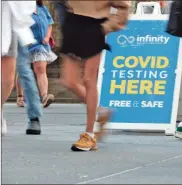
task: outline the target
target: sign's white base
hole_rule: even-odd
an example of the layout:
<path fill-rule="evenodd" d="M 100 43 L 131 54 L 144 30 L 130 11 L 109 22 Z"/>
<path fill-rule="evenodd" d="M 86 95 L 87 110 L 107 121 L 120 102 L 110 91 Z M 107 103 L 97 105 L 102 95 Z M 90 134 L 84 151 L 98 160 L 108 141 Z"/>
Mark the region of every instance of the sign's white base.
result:
<path fill-rule="evenodd" d="M 165 135 L 168 136 L 174 136 L 175 135 L 175 131 L 174 131 L 171 129 L 166 129 L 165 131 Z"/>
<path fill-rule="evenodd" d="M 166 128 L 166 124 L 159 124 L 157 127 L 157 124 L 136 124 L 136 125 L 132 123 L 109 123 L 105 125 L 105 129 L 118 130 L 125 130 L 138 132 L 149 133 L 165 133 L 166 136 L 174 136 L 175 134 L 175 129 L 177 128 Z M 99 126 L 97 122 L 95 124 L 94 130 L 97 131 L 99 130 Z"/>

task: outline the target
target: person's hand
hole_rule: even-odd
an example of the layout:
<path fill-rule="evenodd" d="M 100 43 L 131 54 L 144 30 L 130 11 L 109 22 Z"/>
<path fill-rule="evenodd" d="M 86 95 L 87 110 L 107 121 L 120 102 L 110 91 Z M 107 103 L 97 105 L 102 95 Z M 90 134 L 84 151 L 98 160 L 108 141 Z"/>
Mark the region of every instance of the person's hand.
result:
<path fill-rule="evenodd" d="M 121 29 L 125 28 L 126 25 L 128 20 L 128 14 L 129 14 L 127 10 L 120 10 L 119 12 L 121 13 L 118 15 L 111 15 L 109 18 L 109 20 L 101 24 L 102 28 L 102 29 L 105 34 L 106 35 L 111 32 L 120 30 Z"/>
<path fill-rule="evenodd" d="M 166 6 L 166 1 L 159 1 L 161 8 L 165 8 Z"/>
<path fill-rule="evenodd" d="M 49 37 L 45 37 L 43 41 L 41 42 L 45 45 L 47 45 L 49 42 Z"/>

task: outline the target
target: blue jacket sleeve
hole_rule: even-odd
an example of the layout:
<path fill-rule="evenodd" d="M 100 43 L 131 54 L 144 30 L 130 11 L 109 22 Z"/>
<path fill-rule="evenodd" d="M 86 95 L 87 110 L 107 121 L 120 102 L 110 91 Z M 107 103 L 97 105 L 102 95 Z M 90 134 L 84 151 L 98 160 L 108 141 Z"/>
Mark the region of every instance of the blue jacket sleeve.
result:
<path fill-rule="evenodd" d="M 54 22 L 50 13 L 47 7 L 44 5 L 42 8 L 47 18 L 49 25 L 53 24 Z"/>

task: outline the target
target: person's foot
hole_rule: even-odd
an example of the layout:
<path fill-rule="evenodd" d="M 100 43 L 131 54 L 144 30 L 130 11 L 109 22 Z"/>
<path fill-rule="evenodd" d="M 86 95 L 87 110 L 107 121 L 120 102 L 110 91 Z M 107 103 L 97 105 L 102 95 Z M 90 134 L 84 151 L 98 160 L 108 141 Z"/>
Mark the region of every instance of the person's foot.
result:
<path fill-rule="evenodd" d="M 74 151 L 84 151 L 97 150 L 96 139 L 95 135 L 94 138 L 93 138 L 86 133 L 84 133 L 80 135 L 80 138 L 76 143 L 72 145 L 71 150 Z"/>
<path fill-rule="evenodd" d="M 180 122 L 176 130 L 175 137 L 178 138 L 182 139 L 182 122 Z"/>
<path fill-rule="evenodd" d="M 49 105 L 53 103 L 55 98 L 54 95 L 50 94 L 46 95 L 48 96 L 43 97 L 42 101 L 43 107 L 43 108 L 47 108 Z"/>
<path fill-rule="evenodd" d="M 28 128 L 26 130 L 26 134 L 29 135 L 40 135 L 41 133 L 41 126 L 39 121 L 30 121 L 28 124 Z"/>
<path fill-rule="evenodd" d="M 107 123 L 110 118 L 111 114 L 111 110 L 107 109 L 108 108 L 99 107 L 98 110 L 98 117 L 96 121 L 99 123 L 99 130 L 100 131 L 96 132 L 95 133 L 97 140 L 101 140 L 106 133 L 105 134 L 105 130 L 104 127 L 106 123 Z"/>
<path fill-rule="evenodd" d="M 23 96 L 18 96 L 17 99 L 17 106 L 20 107 L 24 107 L 25 105 L 24 104 L 24 100 Z"/>
<path fill-rule="evenodd" d="M 2 135 L 3 136 L 7 134 L 7 123 L 4 117 L 3 118 L 3 113 L 2 116 L 2 120 L 1 124 L 2 122 L 1 127 L 2 131 L 1 129 Z"/>

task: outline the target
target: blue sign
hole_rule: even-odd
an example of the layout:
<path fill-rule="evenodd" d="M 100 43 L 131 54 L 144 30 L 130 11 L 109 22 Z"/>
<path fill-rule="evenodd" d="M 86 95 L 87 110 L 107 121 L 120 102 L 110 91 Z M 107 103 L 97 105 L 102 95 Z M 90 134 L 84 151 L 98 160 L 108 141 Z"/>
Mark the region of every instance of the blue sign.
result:
<path fill-rule="evenodd" d="M 100 106 L 109 107 L 115 109 L 114 113 L 110 121 L 114 123 L 136 123 L 163 124 L 163 122 L 170 125 L 174 92 L 174 88 L 176 77 L 175 71 L 177 67 L 179 44 L 179 38 L 171 36 L 165 32 L 167 21 L 155 20 L 146 20 L 142 21 L 138 20 L 130 20 L 127 29 L 109 34 L 106 41 L 111 45 L 112 51 L 106 51 L 105 61 L 104 66 L 105 70 L 102 81 L 100 99 Z"/>

